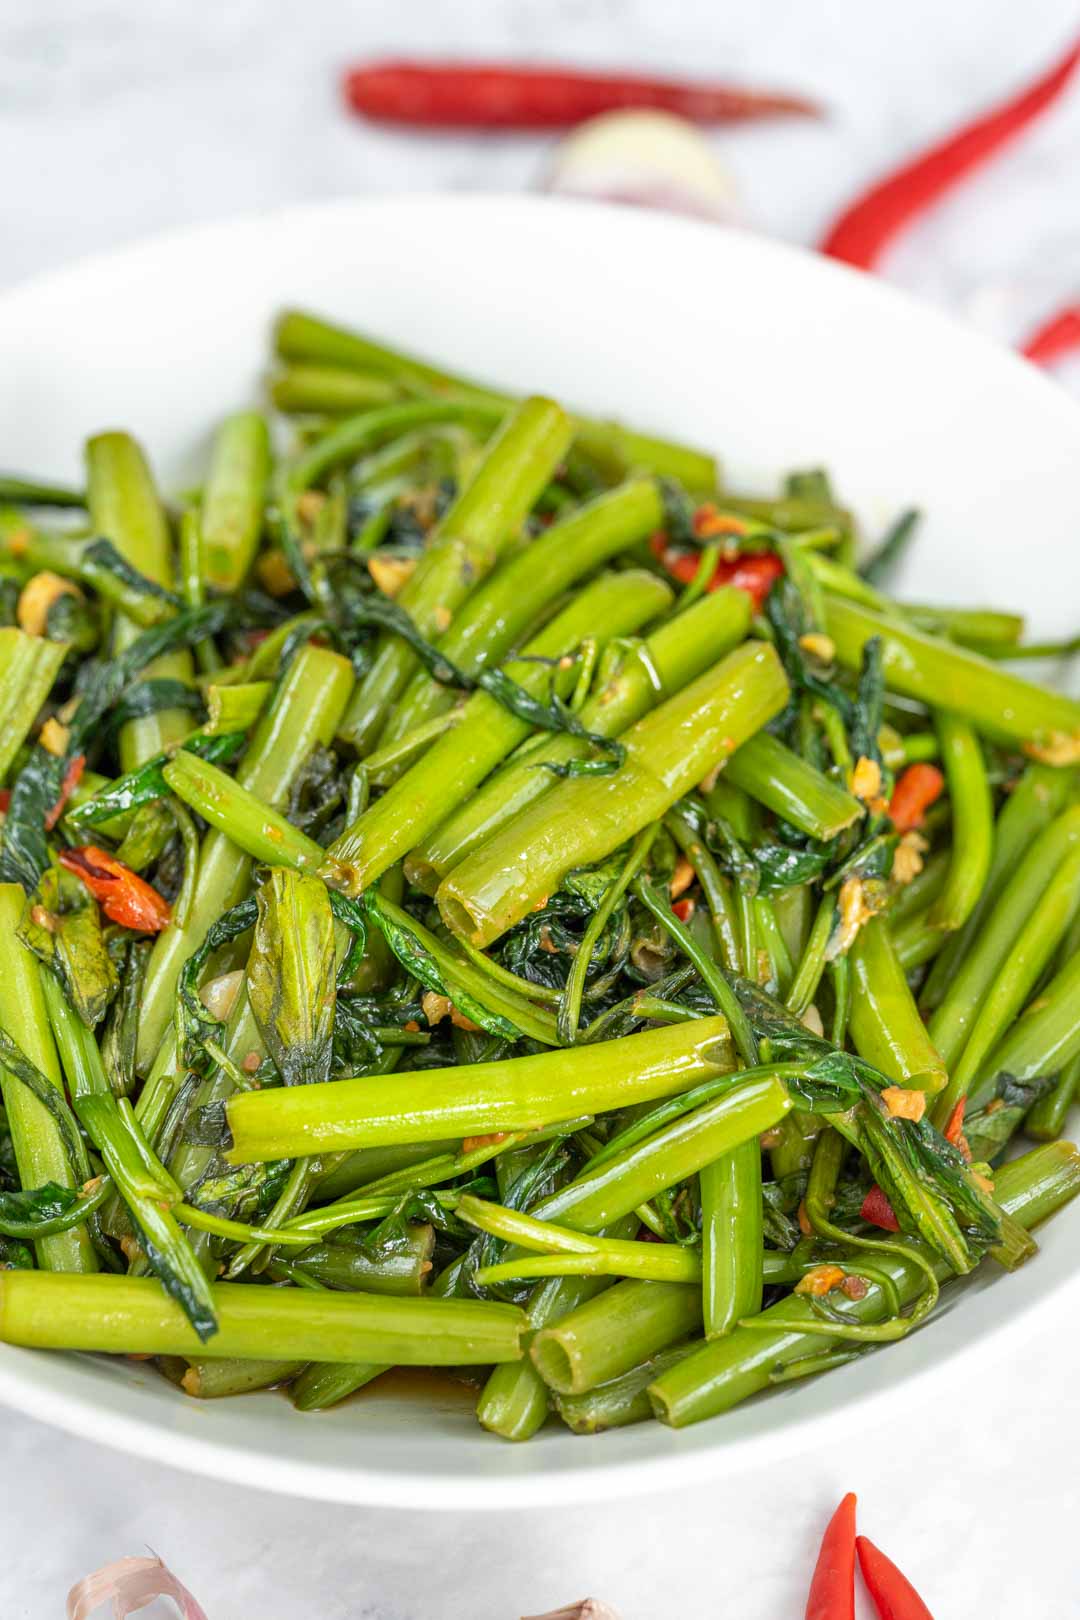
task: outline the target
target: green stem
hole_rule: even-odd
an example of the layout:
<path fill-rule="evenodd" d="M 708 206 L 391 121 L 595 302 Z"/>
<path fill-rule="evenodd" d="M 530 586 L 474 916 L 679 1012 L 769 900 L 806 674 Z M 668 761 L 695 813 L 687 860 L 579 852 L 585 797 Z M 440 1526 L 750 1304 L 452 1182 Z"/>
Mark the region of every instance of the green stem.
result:
<path fill-rule="evenodd" d="M 227 1114 L 234 1141 L 232 1160 L 241 1163 L 389 1144 L 527 1130 L 672 1094 L 732 1066 L 727 1020 L 712 1017 L 588 1047 L 446 1069 L 416 1071 L 404 1093 L 398 1077 L 375 1077 L 238 1095 L 228 1100 Z"/>
<path fill-rule="evenodd" d="M 215 437 L 203 494 L 200 526 L 202 559 L 207 584 L 223 593 L 237 591 L 247 577 L 259 543 L 271 463 L 269 431 L 264 417 L 259 412 L 245 411 L 230 416 L 221 424 Z"/>
<path fill-rule="evenodd" d="M 579 712 L 583 728 L 596 735 L 614 738 L 643 716 L 663 698 L 675 695 L 745 637 L 750 621 L 749 600 L 745 592 L 725 588 L 710 595 L 685 613 L 664 622 L 641 643 L 630 643 L 614 672 Z M 449 816 L 408 856 L 408 876 L 419 886 L 432 893 L 442 877 L 535 800 L 550 793 L 559 779 L 552 767 L 563 766 L 586 755 L 588 743 L 569 735 L 539 738 L 489 778 L 467 802 Z"/>
<path fill-rule="evenodd" d="M 667 812 L 677 800 L 780 710 L 786 698 L 787 682 L 773 647 L 749 641 L 638 723 L 625 736 L 625 760 L 614 775 L 566 779 L 453 870 L 442 882 L 436 896 L 446 924 L 483 948 L 556 889 L 569 869 L 600 862 L 639 830 Z"/>
<path fill-rule="evenodd" d="M 83 1276 L 22 1271 L 0 1275 L 0 1341 L 19 1345 L 110 1353 L 195 1357 L 211 1353 L 216 1357 L 266 1360 L 354 1362 L 360 1357 L 388 1364 L 437 1366 L 510 1362 L 520 1359 L 524 1314 L 512 1305 L 441 1299 L 398 1299 L 369 1295 L 217 1284 L 211 1291 L 220 1328 L 208 1346 L 203 1346 L 181 1311 L 152 1280 L 109 1275 Z"/>
<path fill-rule="evenodd" d="M 22 889 L 16 884 L 0 884 L 0 1025 L 34 1065 L 62 1095 L 63 1082 L 46 1006 L 43 969 L 17 935 L 25 901 Z M 23 1188 L 32 1189 L 52 1182 L 65 1187 L 78 1186 L 78 1178 L 57 1124 L 50 1112 L 20 1081 L 0 1067 L 0 1087 L 19 1178 Z M 95 1272 L 96 1258 L 85 1227 L 81 1227 L 42 1238 L 34 1244 L 38 1266 L 47 1271 Z"/>

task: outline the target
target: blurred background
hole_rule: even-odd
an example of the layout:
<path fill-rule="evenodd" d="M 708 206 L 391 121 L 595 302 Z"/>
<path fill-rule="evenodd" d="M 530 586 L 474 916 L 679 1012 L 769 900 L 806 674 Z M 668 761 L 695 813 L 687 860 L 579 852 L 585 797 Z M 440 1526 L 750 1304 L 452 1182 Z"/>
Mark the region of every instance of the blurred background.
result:
<path fill-rule="evenodd" d="M 703 136 L 719 168 L 723 210 L 746 228 L 812 247 L 851 198 L 881 173 L 1042 72 L 1080 32 L 1076 0 L 907 0 L 903 6 L 832 0 L 363 0 L 5 0 L 0 9 L 0 157 L 5 181 L 0 286 L 158 231 L 303 201 L 373 192 L 536 189 L 551 182 L 559 136 L 413 132 L 363 121 L 347 110 L 339 87 L 349 65 L 375 56 L 474 56 L 710 78 L 807 94 L 825 106 L 826 118 L 716 127 Z M 1049 1415 L 1047 1390 L 1064 1393 L 1059 1352 L 1050 1341 L 1003 1365 L 994 1395 L 941 1413 L 937 1447 L 950 1466 L 929 1524 L 924 1503 L 898 1501 L 888 1446 L 873 1482 L 847 1479 L 844 1436 L 808 1470 L 793 1464 L 781 1482 L 764 1476 L 664 1500 L 508 1518 L 494 1538 L 482 1521 L 450 1514 L 418 1527 L 389 1512 L 364 1514 L 233 1491 L 90 1447 L 4 1413 L 6 1475 L 19 1481 L 20 1512 L 0 1520 L 0 1610 L 28 1620 L 59 1614 L 68 1585 L 98 1563 L 153 1543 L 199 1596 L 213 1620 L 287 1620 L 316 1611 L 326 1620 L 503 1620 L 593 1591 L 619 1605 L 625 1620 L 665 1620 L 678 1612 L 672 1593 L 686 1590 L 691 1614 L 713 1614 L 717 1547 L 711 1525 L 738 1525 L 741 1494 L 781 1491 L 790 1531 L 783 1555 L 724 1536 L 724 1591 L 739 1593 L 739 1620 L 775 1620 L 800 1611 L 824 1502 L 857 1483 L 870 1512 L 891 1513 L 897 1550 L 918 1548 L 918 1568 L 940 1571 L 936 1589 L 957 1598 L 942 1620 L 961 1620 L 973 1569 L 1012 1620 L 1072 1612 L 1080 1552 L 1067 1530 L 1080 1508 L 1075 1472 L 1075 1425 Z M 1006 152 L 895 242 L 879 269 L 891 281 L 1014 345 L 1055 310 L 1080 298 L 1080 76 L 1071 92 Z M 1055 374 L 1080 396 L 1080 361 L 1073 357 Z M 1053 1554 L 1054 1586 L 1031 1578 Z"/>
<path fill-rule="evenodd" d="M 518 190 L 542 186 L 550 177 L 558 135 L 413 132 L 366 122 L 347 112 L 340 90 L 343 69 L 378 56 L 491 57 L 707 78 L 805 93 L 823 104 L 826 117 L 716 127 L 704 133 L 733 190 L 732 214 L 748 227 L 811 246 L 865 183 L 1042 72 L 1080 30 L 1080 10 L 1073 0 L 1030 0 L 1020 11 L 1006 0 L 910 0 L 903 6 L 869 6 L 859 0 L 725 0 L 408 0 L 226 0 L 200 7 L 187 0 L 8 0 L 0 10 L 0 140 L 6 184 L 1 283 L 158 230 L 309 199 L 419 189 Z M 898 242 L 881 266 L 890 280 L 952 307 L 1002 339 L 1013 341 L 1080 291 L 1080 97 L 1073 94 Z"/>

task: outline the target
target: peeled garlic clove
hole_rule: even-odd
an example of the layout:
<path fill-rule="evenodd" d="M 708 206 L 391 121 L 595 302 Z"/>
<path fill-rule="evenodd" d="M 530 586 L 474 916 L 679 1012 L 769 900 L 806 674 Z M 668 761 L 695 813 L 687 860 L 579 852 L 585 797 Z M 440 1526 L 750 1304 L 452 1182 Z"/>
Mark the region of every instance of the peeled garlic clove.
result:
<path fill-rule="evenodd" d="M 208 981 L 199 989 L 199 998 L 212 1017 L 222 1022 L 228 1019 L 234 1007 L 244 976 L 244 969 L 238 969 L 223 974 Z"/>
<path fill-rule="evenodd" d="M 523 1620 L 621 1620 L 616 1612 L 608 1605 L 598 1600 L 590 1598 L 566 1606 L 542 1616 L 523 1617 Z"/>
<path fill-rule="evenodd" d="M 546 185 L 548 191 L 659 208 L 729 222 L 738 217 L 737 194 L 733 178 L 717 159 L 708 139 L 691 123 L 667 112 L 643 109 L 610 112 L 584 122 L 559 144 Z"/>

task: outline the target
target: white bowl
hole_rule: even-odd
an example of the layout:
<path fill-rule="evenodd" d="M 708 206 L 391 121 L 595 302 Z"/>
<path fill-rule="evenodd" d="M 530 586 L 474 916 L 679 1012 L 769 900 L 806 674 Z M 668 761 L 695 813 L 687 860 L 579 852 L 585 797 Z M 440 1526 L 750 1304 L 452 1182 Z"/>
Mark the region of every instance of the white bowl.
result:
<path fill-rule="evenodd" d="M 1080 411 L 1027 364 L 871 279 L 773 243 L 714 226 L 569 201 L 416 196 L 305 208 L 176 234 L 48 276 L 0 298 L 0 460 L 8 470 L 76 480 L 83 437 L 119 425 L 140 436 L 167 486 L 192 475 L 214 419 L 257 394 L 272 314 L 285 303 L 305 306 L 512 389 L 546 391 L 583 409 L 719 450 L 733 484 L 769 489 L 783 469 L 826 464 L 873 537 L 903 505 L 917 504 L 928 517 L 903 585 L 923 599 L 1027 608 L 1038 632 L 1073 631 L 1080 590 Z M 334 1413 L 301 1415 L 272 1393 L 200 1405 L 135 1363 L 0 1349 L 0 1398 L 25 1412 L 102 1442 L 234 1482 L 333 1500 L 410 1507 L 496 1508 L 595 1499 L 693 1481 L 807 1446 L 827 1427 L 860 1421 L 960 1369 L 970 1381 L 974 1360 L 1070 1305 L 1079 1209 L 1047 1228 L 1039 1258 L 1014 1277 L 979 1278 L 960 1303 L 910 1340 L 822 1379 L 791 1386 L 681 1434 L 652 1423 L 585 1440 L 553 1424 L 527 1446 L 510 1447 L 477 1428 L 466 1401 L 444 1391 L 374 1390 Z"/>

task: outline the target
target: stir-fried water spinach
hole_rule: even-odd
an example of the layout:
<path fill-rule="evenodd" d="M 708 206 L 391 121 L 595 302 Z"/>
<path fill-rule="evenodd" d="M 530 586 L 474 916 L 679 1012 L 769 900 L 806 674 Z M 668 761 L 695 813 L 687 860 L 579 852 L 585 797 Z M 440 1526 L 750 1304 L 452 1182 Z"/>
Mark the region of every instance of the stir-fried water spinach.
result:
<path fill-rule="evenodd" d="M 0 657 L 0 1338 L 15 1344 L 147 1356 L 191 1397 L 284 1386 L 301 1412 L 334 1406 L 396 1365 L 443 1366 L 476 1385 L 478 1421 L 499 1436 L 526 1440 L 551 1416 L 583 1434 L 654 1417 L 676 1427 L 718 1414 L 770 1385 L 825 1372 L 920 1328 L 956 1281 L 982 1265 L 1012 1270 L 1036 1254 L 1032 1229 L 1080 1191 L 1080 1153 L 1059 1138 L 1080 1077 L 1080 704 L 1013 671 L 1026 652 L 1016 614 L 911 604 L 882 593 L 915 517 L 865 542 L 823 472 L 794 472 L 772 496 L 727 490 L 710 455 L 530 399 L 516 401 L 295 311 L 278 322 L 272 399 L 291 419 L 292 448 L 275 457 L 266 415 L 242 410 L 218 426 L 202 485 L 166 502 L 135 439 L 116 432 L 89 441 L 83 490 L 3 480 Z"/>

